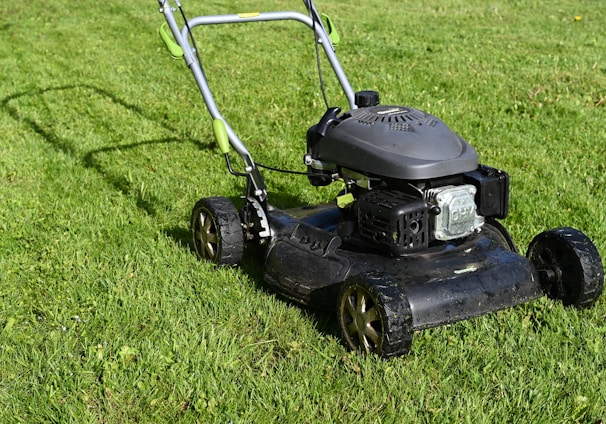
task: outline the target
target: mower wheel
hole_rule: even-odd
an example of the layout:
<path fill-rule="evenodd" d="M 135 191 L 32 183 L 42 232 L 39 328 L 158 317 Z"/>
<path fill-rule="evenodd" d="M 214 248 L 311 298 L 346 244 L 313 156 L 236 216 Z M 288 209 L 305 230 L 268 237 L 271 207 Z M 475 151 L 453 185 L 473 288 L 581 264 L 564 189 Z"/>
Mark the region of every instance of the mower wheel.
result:
<path fill-rule="evenodd" d="M 494 219 L 488 218 L 482 227 L 482 231 L 484 231 L 494 240 L 501 245 L 505 249 L 515 253 L 519 253 L 517 248 L 511 236 L 505 227 L 498 221 Z"/>
<path fill-rule="evenodd" d="M 238 211 L 229 199 L 222 197 L 201 198 L 193 207 L 191 218 L 191 231 L 195 252 L 199 258 L 209 260 L 219 265 L 236 265 L 242 260 L 244 245 L 244 235 Z"/>
<path fill-rule="evenodd" d="M 604 273 L 602 262 L 599 254 L 593 242 L 584 234 L 578 230 L 571 228 L 558 228 L 543 232 L 535 237 L 530 244 L 526 255 L 538 271 L 541 288 L 551 298 L 560 299 L 565 306 L 573 306 L 580 309 L 590 307 L 599 297 L 603 289 Z"/>
<path fill-rule="evenodd" d="M 337 307 L 338 319 L 344 342 L 349 348 L 367 353 L 373 353 L 385 358 L 406 354 L 410 351 L 413 339 L 413 326 L 412 315 L 409 303 L 397 280 L 377 272 L 370 272 L 355 276 L 345 281 L 340 288 Z"/>

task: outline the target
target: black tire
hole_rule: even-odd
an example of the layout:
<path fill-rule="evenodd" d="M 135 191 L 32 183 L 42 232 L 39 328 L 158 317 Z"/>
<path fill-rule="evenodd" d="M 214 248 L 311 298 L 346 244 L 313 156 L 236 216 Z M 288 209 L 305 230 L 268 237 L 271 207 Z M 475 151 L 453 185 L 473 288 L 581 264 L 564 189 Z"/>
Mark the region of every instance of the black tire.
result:
<path fill-rule="evenodd" d="M 519 252 L 511 236 L 504 226 L 498 221 L 492 218 L 487 218 L 485 223 L 482 227 L 482 231 L 484 231 L 494 240 L 500 245 L 506 249 L 510 251 L 515 253 L 519 253 Z"/>
<path fill-rule="evenodd" d="M 338 320 L 344 342 L 350 349 L 375 354 L 387 358 L 407 354 L 411 349 L 413 338 L 413 323 L 410 305 L 397 280 L 380 273 L 365 273 L 353 277 L 344 282 L 339 291 L 337 304 Z"/>
<path fill-rule="evenodd" d="M 593 242 L 584 234 L 578 230 L 571 228 L 558 228 L 543 232 L 535 237 L 530 244 L 527 253 L 528 258 L 538 271 L 542 290 L 551 298 L 561 300 L 565 306 L 573 306 L 580 309 L 590 307 L 599 297 L 603 290 L 604 272 L 600 256 Z"/>
<path fill-rule="evenodd" d="M 209 260 L 219 265 L 237 265 L 242 259 L 244 247 L 244 235 L 238 211 L 229 199 L 222 197 L 201 198 L 193 207 L 191 218 L 191 231 L 194 250 L 199 258 Z"/>

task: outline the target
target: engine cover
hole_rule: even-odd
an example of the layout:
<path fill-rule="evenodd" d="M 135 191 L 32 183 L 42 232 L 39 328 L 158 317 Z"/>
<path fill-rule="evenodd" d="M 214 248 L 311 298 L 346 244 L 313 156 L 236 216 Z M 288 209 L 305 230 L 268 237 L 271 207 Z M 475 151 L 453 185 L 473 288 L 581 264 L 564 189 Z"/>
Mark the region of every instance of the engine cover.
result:
<path fill-rule="evenodd" d="M 425 112 L 408 107 L 398 106 L 371 106 L 352 110 L 343 114 L 326 131 L 325 136 L 318 141 L 315 159 L 360 171 L 384 177 L 411 180 L 421 180 L 458 174 L 473 171 L 478 167 L 478 156 L 474 148 L 449 128 L 438 118 Z"/>

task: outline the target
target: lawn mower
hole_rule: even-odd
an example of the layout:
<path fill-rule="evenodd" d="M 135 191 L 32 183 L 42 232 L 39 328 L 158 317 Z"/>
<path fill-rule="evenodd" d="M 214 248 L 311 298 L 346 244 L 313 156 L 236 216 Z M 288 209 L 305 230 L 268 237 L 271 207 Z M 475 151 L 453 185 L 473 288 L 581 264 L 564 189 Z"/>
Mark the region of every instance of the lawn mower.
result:
<path fill-rule="evenodd" d="M 182 57 L 192 72 L 211 117 L 214 135 L 231 174 L 247 179 L 243 206 L 238 209 L 228 197 L 204 197 L 194 205 L 190 222 L 194 249 L 198 256 L 220 265 L 236 265 L 242 260 L 245 244 L 254 244 L 263 254 L 263 279 L 268 286 L 287 299 L 312 307 L 334 310 L 346 346 L 387 358 L 409 353 L 415 331 L 451 323 L 525 303 L 545 294 L 575 308 L 587 308 L 597 300 L 603 289 L 603 264 L 596 248 L 588 237 L 572 227 L 547 230 L 533 238 L 525 256 L 519 253 L 511 236 L 499 221 L 508 215 L 510 178 L 506 172 L 480 163 L 475 149 L 437 117 L 409 106 L 382 105 L 377 91 L 354 92 L 336 56 L 333 43 L 338 37 L 330 18 L 319 14 L 312 0 L 303 0 L 308 14 L 289 11 L 186 17 L 178 0 L 173 8 L 167 0 L 158 0 L 165 21 L 158 32 L 172 56 Z M 313 186 L 324 186 L 339 181 L 345 188 L 333 199 L 324 204 L 285 209 L 272 206 L 259 166 L 221 113 L 210 90 L 192 32 L 197 26 L 264 22 L 293 21 L 305 25 L 315 34 L 316 54 L 323 51 L 350 106 L 347 112 L 327 104 L 324 115 L 307 129 L 303 172 Z M 232 166 L 230 151 L 235 150 L 242 162 L 236 167 Z"/>

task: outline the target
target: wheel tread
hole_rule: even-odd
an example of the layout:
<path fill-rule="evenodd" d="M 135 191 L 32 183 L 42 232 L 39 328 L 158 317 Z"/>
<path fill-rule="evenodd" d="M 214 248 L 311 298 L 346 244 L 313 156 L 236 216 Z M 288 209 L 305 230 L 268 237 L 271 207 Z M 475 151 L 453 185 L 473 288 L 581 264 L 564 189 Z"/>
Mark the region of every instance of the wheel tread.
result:
<path fill-rule="evenodd" d="M 217 233 L 217 252 L 215 258 L 206 258 L 213 261 L 219 265 L 237 265 L 241 260 L 243 256 L 244 244 L 244 237 L 239 214 L 233 203 L 229 199 L 219 196 L 201 198 L 195 205 L 193 209 L 190 221 L 194 248 L 197 251 L 197 242 L 195 238 L 195 228 L 198 213 L 206 211 L 214 219 Z M 198 257 L 205 257 L 198 252 Z"/>
<path fill-rule="evenodd" d="M 582 275 L 578 284 L 580 284 L 580 292 L 576 298 L 571 300 L 570 305 L 580 309 L 587 308 L 591 306 L 600 296 L 603 290 L 604 276 L 604 272 L 603 265 L 598 250 L 590 239 L 580 231 L 569 227 L 563 227 L 546 231 L 536 236 L 531 243 L 528 250 L 527 255 L 532 261 L 535 256 L 536 251 L 549 244 L 560 243 L 566 243 L 569 250 L 574 253 Z"/>
<path fill-rule="evenodd" d="M 369 272 L 352 277 L 342 285 L 338 298 L 338 318 L 343 334 L 343 340 L 348 347 L 355 349 L 349 342 L 345 331 L 353 331 L 345 322 L 341 310 L 343 301 L 348 302 L 344 297 L 352 286 L 360 287 L 369 294 L 372 298 L 382 323 L 383 331 L 380 335 L 380 346 L 371 352 L 385 358 L 389 358 L 406 354 L 410 351 L 413 340 L 413 329 L 412 314 L 409 303 L 399 283 L 396 279 L 377 272 Z"/>

